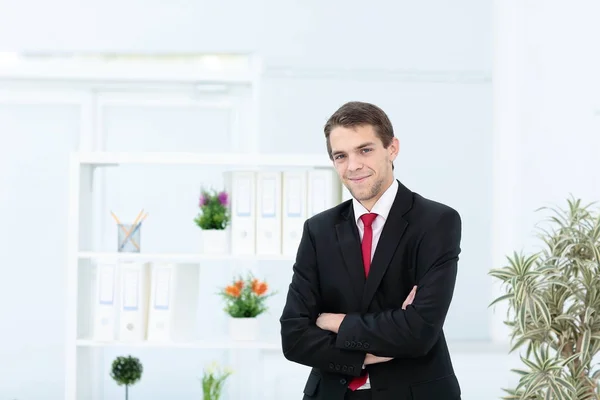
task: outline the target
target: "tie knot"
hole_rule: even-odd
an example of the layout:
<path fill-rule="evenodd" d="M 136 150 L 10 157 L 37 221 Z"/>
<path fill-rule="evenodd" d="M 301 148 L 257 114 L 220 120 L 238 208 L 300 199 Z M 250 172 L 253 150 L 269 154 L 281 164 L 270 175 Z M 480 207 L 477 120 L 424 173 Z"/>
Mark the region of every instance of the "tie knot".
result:
<path fill-rule="evenodd" d="M 369 214 L 364 214 L 360 217 L 365 227 L 367 227 L 371 226 L 373 222 L 376 218 L 378 214 L 372 213 L 367 213 Z"/>

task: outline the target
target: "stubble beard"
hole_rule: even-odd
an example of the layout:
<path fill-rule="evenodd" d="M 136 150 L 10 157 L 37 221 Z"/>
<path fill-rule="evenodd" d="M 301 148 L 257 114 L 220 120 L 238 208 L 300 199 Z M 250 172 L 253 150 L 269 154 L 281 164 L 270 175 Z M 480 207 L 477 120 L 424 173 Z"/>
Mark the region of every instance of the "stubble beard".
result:
<path fill-rule="evenodd" d="M 373 185 L 365 190 L 360 192 L 352 190 L 351 188 L 348 188 L 353 197 L 357 200 L 361 202 L 368 201 L 378 196 L 379 195 L 383 185 L 383 180 L 380 179 L 373 183 Z"/>

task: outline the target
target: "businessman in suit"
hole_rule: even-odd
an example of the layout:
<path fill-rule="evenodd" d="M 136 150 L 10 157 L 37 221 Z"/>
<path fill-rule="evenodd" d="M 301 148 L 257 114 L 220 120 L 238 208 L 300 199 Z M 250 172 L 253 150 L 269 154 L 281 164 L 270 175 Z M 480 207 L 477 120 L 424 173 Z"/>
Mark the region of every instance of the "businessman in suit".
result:
<path fill-rule="evenodd" d="M 280 319 L 283 354 L 287 359 L 312 368 L 304 388 L 304 400 L 459 400 L 461 393 L 444 336 L 443 327 L 454 291 L 461 240 L 461 218 L 454 209 L 413 192 L 393 177 L 393 163 L 398 154 L 399 144 L 387 115 L 378 107 L 369 103 L 351 102 L 343 105 L 329 118 L 324 128 L 328 153 L 341 180 L 354 197 L 305 221 L 285 305 Z"/>

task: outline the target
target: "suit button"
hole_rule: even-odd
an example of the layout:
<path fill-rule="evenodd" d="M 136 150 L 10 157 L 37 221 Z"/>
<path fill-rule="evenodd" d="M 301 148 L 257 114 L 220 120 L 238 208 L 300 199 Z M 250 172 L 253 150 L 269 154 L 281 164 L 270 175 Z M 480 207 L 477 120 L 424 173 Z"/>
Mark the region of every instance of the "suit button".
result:
<path fill-rule="evenodd" d="M 353 366 L 349 366 L 348 368 L 348 372 L 353 373 L 354 369 L 354 368 Z"/>
<path fill-rule="evenodd" d="M 337 371 L 341 370 L 340 369 L 340 365 L 338 364 L 336 364 L 335 369 Z"/>
<path fill-rule="evenodd" d="M 340 380 L 340 384 L 345 385 L 347 383 L 346 379 L 341 378 L 343 379 Z"/>
<path fill-rule="evenodd" d="M 362 342 L 357 342 L 356 346 L 357 344 L 357 347 L 360 347 L 358 348 L 362 347 Z"/>
<path fill-rule="evenodd" d="M 335 367 L 333 363 L 330 363 L 329 366 L 330 369 L 334 369 Z"/>
<path fill-rule="evenodd" d="M 346 340 L 345 342 L 345 346 L 348 347 L 350 346 L 350 342 Z"/>
<path fill-rule="evenodd" d="M 346 372 L 348 368 L 345 364 L 342 368 L 342 371 L 345 372 Z"/>
<path fill-rule="evenodd" d="M 363 347 L 366 349 L 368 349 L 370 347 L 368 343 L 364 343 Z"/>
<path fill-rule="evenodd" d="M 351 343 L 351 347 L 353 348 L 356 347 L 356 342 L 352 341 Z"/>

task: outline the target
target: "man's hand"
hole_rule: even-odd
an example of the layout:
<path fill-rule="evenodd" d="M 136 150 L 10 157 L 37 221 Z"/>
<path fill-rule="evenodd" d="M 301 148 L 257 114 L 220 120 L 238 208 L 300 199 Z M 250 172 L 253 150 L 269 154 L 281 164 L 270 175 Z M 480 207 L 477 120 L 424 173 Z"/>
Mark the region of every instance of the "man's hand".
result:
<path fill-rule="evenodd" d="M 316 324 L 321 329 L 330 331 L 337 334 L 340 326 L 346 314 L 322 313 L 317 319 Z"/>
<path fill-rule="evenodd" d="M 417 286 L 415 285 L 405 300 L 402 306 L 402 309 L 405 310 L 408 305 L 412 304 L 413 301 L 415 297 L 417 289 Z"/>
<path fill-rule="evenodd" d="M 364 364 L 365 365 L 378 364 L 376 363 L 386 362 L 391 360 L 394 358 L 388 357 L 383 357 L 377 356 L 367 353 L 365 357 Z"/>
<path fill-rule="evenodd" d="M 380 363 L 389 361 L 393 359 L 392 357 L 383 357 L 377 356 L 367 353 L 365 357 L 364 365 L 368 365 Z M 415 285 L 405 300 L 401 308 L 405 311 L 407 306 L 411 304 L 414 299 L 416 294 L 417 286 Z"/>

